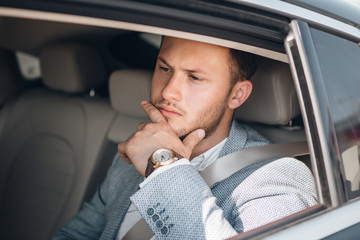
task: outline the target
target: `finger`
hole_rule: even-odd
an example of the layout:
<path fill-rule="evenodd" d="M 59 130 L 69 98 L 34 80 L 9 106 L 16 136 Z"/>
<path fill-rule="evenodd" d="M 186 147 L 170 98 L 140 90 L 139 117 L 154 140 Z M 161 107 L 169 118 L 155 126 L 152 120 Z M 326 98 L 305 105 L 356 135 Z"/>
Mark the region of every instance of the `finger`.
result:
<path fill-rule="evenodd" d="M 143 101 L 141 104 L 141 105 L 144 110 L 148 115 L 150 117 L 151 121 L 155 123 L 163 121 L 166 121 L 164 117 L 158 109 L 152 104 L 146 101 Z"/>
<path fill-rule="evenodd" d="M 123 143 L 118 144 L 118 151 L 120 155 L 121 159 L 122 159 L 129 164 L 132 164 L 130 159 L 129 158 L 126 153 L 126 142 L 121 142 Z"/>
<path fill-rule="evenodd" d="M 120 154 L 121 159 L 123 160 L 130 165 L 133 163 L 131 161 L 126 154 Z"/>
<path fill-rule="evenodd" d="M 140 123 L 139 123 L 137 127 L 137 131 L 139 131 L 144 130 L 142 129 L 146 126 L 147 122 L 142 122 Z"/>
<path fill-rule="evenodd" d="M 189 151 L 190 149 L 190 154 L 195 146 L 205 137 L 205 131 L 202 129 L 197 129 L 186 136 L 184 140 L 182 141 L 185 146 Z"/>

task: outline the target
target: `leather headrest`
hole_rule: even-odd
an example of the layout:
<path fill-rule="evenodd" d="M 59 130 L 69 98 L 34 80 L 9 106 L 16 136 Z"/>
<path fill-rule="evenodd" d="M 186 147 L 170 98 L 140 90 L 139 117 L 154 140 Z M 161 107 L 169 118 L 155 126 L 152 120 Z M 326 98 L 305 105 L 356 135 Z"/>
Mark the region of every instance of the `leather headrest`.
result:
<path fill-rule="evenodd" d="M 152 75 L 152 71 L 140 70 L 117 70 L 111 74 L 110 79 L 109 87 L 111 106 L 117 111 L 128 116 L 132 116 L 136 117 L 145 118 L 148 116 L 140 106 L 141 101 L 145 100 L 149 100 L 150 96 Z"/>
<path fill-rule="evenodd" d="M 92 88 L 100 86 L 105 80 L 105 72 L 103 64 L 98 52 L 93 48 L 87 45 L 75 43 L 61 43 L 57 44 L 51 45 L 41 49 L 40 56 L 41 69 L 44 83 L 51 88 L 71 93 L 79 93 L 87 91 Z"/>
<path fill-rule="evenodd" d="M 300 114 L 300 110 L 298 101 L 290 70 L 289 65 L 284 63 L 264 59 L 260 64 L 258 69 L 250 81 L 253 83 L 253 91 L 247 101 L 241 106 L 237 110 L 235 114 L 236 117 L 244 121 L 261 123 L 273 125 L 287 125 L 289 122 Z"/>
<path fill-rule="evenodd" d="M 17 66 L 16 60 L 14 54 L 10 51 L 4 49 L 0 49 L 0 105 L 4 103 L 10 96 L 18 92 L 22 87 L 21 83 L 20 82 L 20 75 L 18 71 Z"/>

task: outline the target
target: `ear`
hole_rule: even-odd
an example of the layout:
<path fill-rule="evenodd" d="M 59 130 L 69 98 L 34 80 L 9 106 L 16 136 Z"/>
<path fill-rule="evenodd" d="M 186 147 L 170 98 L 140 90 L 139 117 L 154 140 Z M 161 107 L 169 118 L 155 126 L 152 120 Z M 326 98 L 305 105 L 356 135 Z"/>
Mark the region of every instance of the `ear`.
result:
<path fill-rule="evenodd" d="M 252 91 L 252 84 L 250 81 L 246 80 L 242 81 L 238 81 L 234 86 L 230 95 L 228 106 L 232 109 L 235 109 L 243 104 L 247 99 L 250 95 Z"/>

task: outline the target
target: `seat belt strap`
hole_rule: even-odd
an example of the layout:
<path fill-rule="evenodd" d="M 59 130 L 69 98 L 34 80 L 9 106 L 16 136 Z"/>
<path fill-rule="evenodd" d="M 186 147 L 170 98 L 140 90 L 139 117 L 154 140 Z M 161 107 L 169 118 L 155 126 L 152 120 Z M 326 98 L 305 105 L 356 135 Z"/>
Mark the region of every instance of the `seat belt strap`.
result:
<path fill-rule="evenodd" d="M 209 166 L 203 171 L 199 173 L 204 179 L 206 183 L 210 186 L 229 177 L 241 169 L 254 163 L 275 158 L 288 157 L 297 157 L 309 154 L 307 143 L 306 141 L 299 142 L 279 143 L 250 148 L 237 151 L 222 157 L 218 159 Z M 123 238 L 123 240 L 149 240 L 154 234 L 143 218 L 131 228 Z"/>
<path fill-rule="evenodd" d="M 253 148 L 244 149 L 227 155 L 220 158 L 213 163 L 204 170 L 200 174 L 208 185 L 211 186 L 217 182 L 221 181 L 232 175 L 241 169 L 249 165 L 266 160 L 272 159 L 278 157 L 278 158 L 291 156 L 292 157 L 296 157 L 305 155 L 309 153 L 307 143 L 308 142 L 305 141 L 299 142 L 279 143 L 261 146 Z"/>

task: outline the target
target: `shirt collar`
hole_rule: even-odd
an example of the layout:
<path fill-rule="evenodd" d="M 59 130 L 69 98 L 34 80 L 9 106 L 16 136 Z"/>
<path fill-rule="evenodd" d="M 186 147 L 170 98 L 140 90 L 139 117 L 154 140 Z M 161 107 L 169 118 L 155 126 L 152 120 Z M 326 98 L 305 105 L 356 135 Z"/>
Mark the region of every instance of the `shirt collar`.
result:
<path fill-rule="evenodd" d="M 190 164 L 198 171 L 202 171 L 207 167 L 217 160 L 220 153 L 227 139 L 226 137 L 225 139 L 205 152 L 194 158 L 190 161 Z"/>

